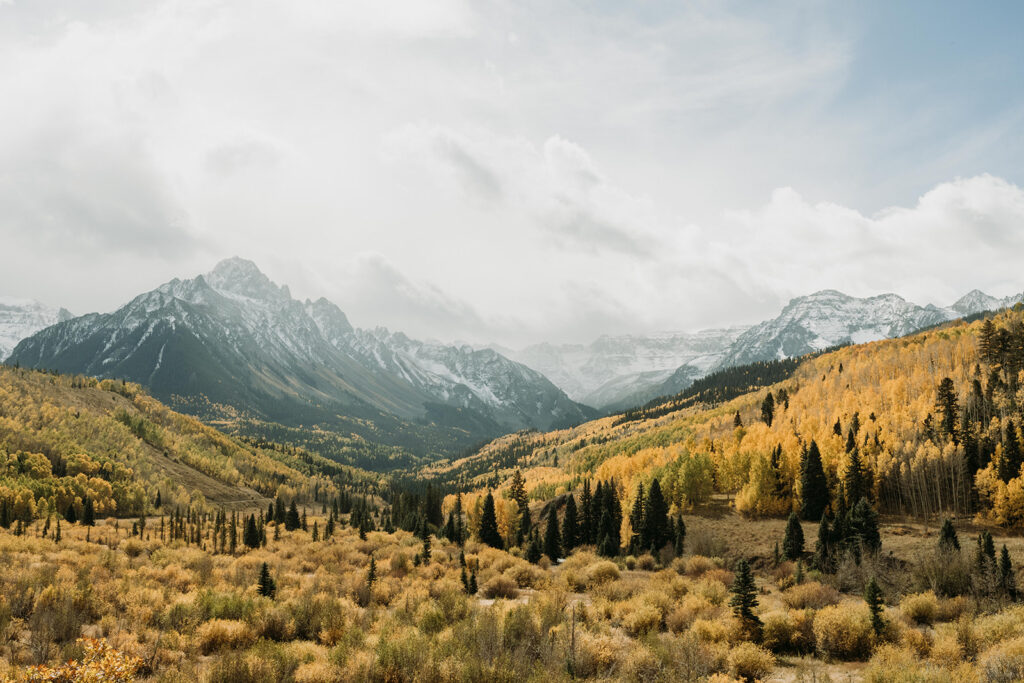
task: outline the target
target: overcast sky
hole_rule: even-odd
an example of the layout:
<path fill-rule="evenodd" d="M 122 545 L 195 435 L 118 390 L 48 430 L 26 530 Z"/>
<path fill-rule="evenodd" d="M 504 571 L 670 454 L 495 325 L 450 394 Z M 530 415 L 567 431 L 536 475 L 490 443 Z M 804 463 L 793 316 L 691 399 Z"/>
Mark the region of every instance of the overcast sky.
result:
<path fill-rule="evenodd" d="M 150 0 L 0 0 L 0 295 L 33 298 L 80 313 L 109 310 L 173 277 L 192 276 L 235 254 L 249 258 L 298 297 L 330 297 L 361 327 L 383 325 L 419 336 L 521 345 L 537 341 L 589 341 L 600 334 L 698 329 L 770 318 L 790 297 L 830 287 L 861 296 L 893 291 L 919 303 L 947 304 L 975 286 L 997 296 L 1024 291 L 1024 40 L 1024 4 L 1017 2 L 655 2 L 392 0 Z"/>

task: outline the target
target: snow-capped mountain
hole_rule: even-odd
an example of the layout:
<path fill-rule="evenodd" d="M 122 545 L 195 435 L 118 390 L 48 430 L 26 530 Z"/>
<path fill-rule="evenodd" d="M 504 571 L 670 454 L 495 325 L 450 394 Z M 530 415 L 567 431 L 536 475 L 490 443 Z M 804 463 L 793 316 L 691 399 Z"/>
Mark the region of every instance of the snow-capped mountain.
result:
<path fill-rule="evenodd" d="M 1024 301 L 1024 293 L 999 298 L 991 296 L 979 290 L 975 289 L 959 299 L 949 307 L 953 311 L 964 316 L 985 311 L 997 310 L 1003 308 L 1011 307 L 1016 304 Z"/>
<path fill-rule="evenodd" d="M 691 333 L 665 333 L 647 336 L 603 336 L 588 345 L 563 345 L 539 344 L 516 351 L 500 349 L 505 355 L 544 374 L 572 398 L 585 404 L 605 409 L 634 405 L 638 397 L 661 385 L 682 364 L 706 369 L 715 365 L 729 346 L 746 328 L 735 327 Z"/>
<path fill-rule="evenodd" d="M 6 359 L 20 341 L 53 324 L 74 317 L 64 308 L 54 309 L 35 301 L 0 297 L 0 361 Z"/>
<path fill-rule="evenodd" d="M 407 420 L 438 421 L 454 417 L 461 430 L 472 424 L 478 436 L 525 428 L 547 429 L 589 418 L 593 412 L 573 401 L 541 375 L 494 352 L 418 342 L 383 330 L 365 331 L 354 329 L 340 309 L 325 299 L 301 302 L 292 298 L 287 287 L 274 284 L 251 261 L 235 258 L 221 262 L 209 273 L 186 280 L 177 279 L 139 296 L 114 313 L 88 315 L 57 324 L 19 343 L 11 359 L 24 365 L 137 381 L 148 387 L 157 397 L 179 406 L 194 405 L 197 396 L 213 404 L 230 406 L 270 420 L 310 423 L 315 408 L 317 415 L 336 413 L 372 420 L 382 413 Z"/>

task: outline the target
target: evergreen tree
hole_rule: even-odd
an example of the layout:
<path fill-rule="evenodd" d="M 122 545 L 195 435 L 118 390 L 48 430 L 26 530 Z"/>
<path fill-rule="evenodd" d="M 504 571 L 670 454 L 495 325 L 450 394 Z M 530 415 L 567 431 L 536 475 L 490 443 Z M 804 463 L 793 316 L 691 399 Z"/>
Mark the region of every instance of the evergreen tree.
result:
<path fill-rule="evenodd" d="M 580 515 L 581 519 L 579 545 L 595 544 L 595 539 L 596 524 L 590 480 L 584 480 L 583 489 L 581 496 Z"/>
<path fill-rule="evenodd" d="M 303 531 L 308 531 L 308 526 L 306 510 L 303 509 L 301 517 L 301 527 Z"/>
<path fill-rule="evenodd" d="M 783 543 L 783 552 L 785 559 L 793 561 L 802 557 L 804 550 L 804 536 L 801 524 L 795 512 L 790 514 L 786 528 Z"/>
<path fill-rule="evenodd" d="M 469 579 L 469 586 L 468 591 L 470 595 L 474 595 L 478 592 L 478 587 L 476 573 L 475 568 L 471 573 Z"/>
<path fill-rule="evenodd" d="M 229 535 L 229 550 L 232 555 L 237 551 L 237 513 L 233 512 Z"/>
<path fill-rule="evenodd" d="M 829 503 L 829 492 L 822 464 L 820 452 L 816 443 L 813 439 L 808 448 L 804 451 L 801 464 L 801 518 L 806 521 L 812 521 L 820 519 Z"/>
<path fill-rule="evenodd" d="M 422 549 L 421 553 L 424 565 L 430 563 L 432 552 L 430 539 L 429 535 L 424 537 Z"/>
<path fill-rule="evenodd" d="M 847 499 L 853 501 L 859 501 L 862 497 L 866 497 L 870 495 L 867 475 L 864 470 L 857 447 L 855 445 L 848 452 L 848 461 L 843 483 Z M 852 430 L 849 437 L 853 437 Z"/>
<path fill-rule="evenodd" d="M 94 504 L 91 497 L 87 497 L 84 504 L 83 508 L 82 525 L 90 527 L 95 526 L 95 521 Z"/>
<path fill-rule="evenodd" d="M 73 524 L 77 522 L 77 514 L 75 509 L 73 503 L 69 503 L 64 516 L 66 521 Z"/>
<path fill-rule="evenodd" d="M 561 545 L 556 506 L 552 505 L 550 509 L 544 541 L 544 552 L 552 562 L 556 562 L 561 556 Z"/>
<path fill-rule="evenodd" d="M 832 571 L 832 561 L 833 557 L 832 544 L 832 532 L 830 520 L 826 513 L 821 517 L 815 549 L 815 565 L 821 571 L 826 573 Z"/>
<path fill-rule="evenodd" d="M 950 519 L 946 518 L 941 528 L 938 543 L 938 547 L 940 551 L 949 552 L 954 551 L 959 552 L 961 548 L 954 525 Z"/>
<path fill-rule="evenodd" d="M 770 428 L 772 425 L 774 417 L 775 403 L 773 394 L 769 391 L 763 401 L 761 407 L 761 420 Z"/>
<path fill-rule="evenodd" d="M 254 516 L 251 515 L 246 518 L 243 531 L 243 543 L 249 548 L 256 548 L 260 546 L 261 542 L 261 538 Z"/>
<path fill-rule="evenodd" d="M 681 557 L 683 555 L 684 551 L 686 532 L 686 526 L 681 513 L 676 519 L 674 531 L 675 535 L 674 539 L 675 553 L 677 557 Z"/>
<path fill-rule="evenodd" d="M 734 416 L 733 424 L 734 428 L 739 428 L 743 427 L 743 422 L 739 411 L 737 411 Z"/>
<path fill-rule="evenodd" d="M 645 509 L 644 492 L 642 483 L 638 484 L 633 506 L 629 516 L 632 533 L 629 543 L 629 553 L 635 555 L 641 553 L 641 547 L 646 547 L 643 537 L 645 529 L 644 516 Z"/>
<path fill-rule="evenodd" d="M 544 555 L 542 544 L 536 530 L 531 533 L 526 550 L 526 559 L 533 564 L 537 564 Z"/>
<path fill-rule="evenodd" d="M 518 545 L 522 545 L 529 536 L 532 526 L 532 520 L 529 510 L 528 499 L 525 487 L 525 480 L 520 469 L 515 469 L 509 489 L 510 496 L 517 504 L 517 509 L 519 516 L 519 523 L 516 540 Z"/>
<path fill-rule="evenodd" d="M 1010 556 L 1006 545 L 1004 544 L 1002 548 L 999 562 L 1000 586 L 1005 595 L 1015 602 L 1017 598 L 1015 582 L 1015 577 Z"/>
<path fill-rule="evenodd" d="M 937 389 L 936 410 L 939 417 L 938 430 L 947 436 L 955 444 L 959 443 L 957 420 L 960 410 L 953 380 L 946 376 L 940 382 Z"/>
<path fill-rule="evenodd" d="M 503 548 L 503 543 L 497 525 L 494 500 L 491 491 L 488 491 L 484 501 L 480 524 L 479 537 L 480 541 L 494 548 Z"/>
<path fill-rule="evenodd" d="M 12 516 L 10 507 L 6 498 L 0 500 L 0 528 L 9 529 L 12 522 Z"/>
<path fill-rule="evenodd" d="M 468 593 L 469 591 L 469 584 L 465 566 L 461 566 L 460 579 L 463 586 L 465 592 Z"/>
<path fill-rule="evenodd" d="M 607 557 L 613 557 L 618 555 L 619 547 L 615 544 L 611 529 L 613 523 L 612 518 L 612 514 L 608 509 L 604 509 L 601 514 L 601 518 L 598 525 L 597 536 L 598 534 L 597 550 L 600 555 Z"/>
<path fill-rule="evenodd" d="M 315 542 L 319 541 L 319 537 L 318 522 L 314 521 L 312 532 L 312 541 Z"/>
<path fill-rule="evenodd" d="M 731 587 L 732 597 L 730 601 L 734 613 L 743 623 L 746 628 L 753 636 L 753 640 L 759 640 L 761 623 L 754 611 L 758 604 L 757 591 L 752 571 L 746 559 L 741 559 L 737 567 L 733 583 Z"/>
<path fill-rule="evenodd" d="M 161 493 L 158 489 L 154 503 L 154 508 L 159 510 L 162 506 L 162 500 Z"/>
<path fill-rule="evenodd" d="M 56 526 L 54 540 L 57 544 L 62 540 L 61 525 L 60 519 L 58 515 L 56 522 Z"/>
<path fill-rule="evenodd" d="M 859 541 L 860 546 L 867 551 L 874 553 L 881 549 L 881 542 L 877 514 L 866 498 L 861 498 L 850 512 L 850 520 L 848 532 L 851 540 L 855 542 Z"/>
<path fill-rule="evenodd" d="M 996 329 L 991 318 L 985 320 L 979 338 L 979 352 L 982 360 L 989 365 L 996 365 L 998 358 L 996 339 Z"/>
<path fill-rule="evenodd" d="M 884 606 L 884 600 L 882 592 L 873 575 L 869 580 L 866 586 L 864 598 L 868 606 L 870 614 L 872 628 L 876 636 L 881 636 L 884 630 L 883 610 Z"/>
<path fill-rule="evenodd" d="M 1012 479 L 1018 477 L 1021 472 L 1021 466 L 1024 461 L 1022 457 L 1022 450 L 1018 439 L 1016 427 L 1012 419 L 1007 419 L 1006 424 L 1002 456 L 999 465 L 999 476 L 1004 483 L 1008 483 Z"/>
<path fill-rule="evenodd" d="M 661 490 L 659 481 L 656 477 L 652 482 L 647 497 L 644 514 L 644 529 L 643 538 L 644 546 L 654 552 L 660 551 L 671 539 L 671 529 L 668 517 L 668 507 Z"/>
<path fill-rule="evenodd" d="M 285 530 L 292 531 L 299 529 L 301 525 L 301 521 L 295 500 L 293 499 L 288 509 L 287 515 L 285 519 Z"/>
<path fill-rule="evenodd" d="M 262 565 L 258 582 L 258 593 L 262 596 L 273 599 L 276 594 L 276 584 L 274 580 L 271 576 L 268 565 L 265 561 Z"/>
<path fill-rule="evenodd" d="M 368 589 L 371 589 L 376 580 L 376 574 L 377 574 L 375 557 L 371 555 L 366 580 Z"/>
<path fill-rule="evenodd" d="M 565 555 L 568 556 L 571 552 L 578 544 L 579 529 L 577 508 L 574 497 L 571 493 L 567 498 L 563 521 L 561 536 L 562 544 Z"/>
<path fill-rule="evenodd" d="M 274 521 L 278 524 L 284 524 L 286 520 L 286 509 L 284 503 L 279 494 L 278 494 L 274 502 Z"/>

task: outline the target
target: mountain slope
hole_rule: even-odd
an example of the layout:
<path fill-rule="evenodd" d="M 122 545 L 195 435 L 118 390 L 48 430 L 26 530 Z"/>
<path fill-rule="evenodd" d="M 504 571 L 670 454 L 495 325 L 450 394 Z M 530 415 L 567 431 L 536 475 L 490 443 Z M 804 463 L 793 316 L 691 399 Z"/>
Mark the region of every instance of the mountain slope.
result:
<path fill-rule="evenodd" d="M 137 297 L 113 314 L 92 314 L 58 324 L 18 344 L 10 360 L 28 367 L 48 368 L 103 377 L 127 378 L 147 386 L 157 397 L 208 417 L 242 417 L 293 424 L 329 424 L 371 440 L 408 447 L 421 455 L 464 446 L 480 438 L 522 428 L 545 428 L 580 421 L 593 415 L 567 397 L 542 376 L 493 352 L 413 342 L 403 335 L 355 330 L 337 307 L 325 300 L 300 302 L 270 280 L 251 262 L 236 258 L 220 262 L 212 272 L 189 280 L 174 280 Z"/>
<path fill-rule="evenodd" d="M 20 341 L 53 324 L 72 318 L 72 314 L 63 308 L 54 309 L 34 301 L 23 300 L 0 297 L 0 361 L 6 359 Z"/>
<path fill-rule="evenodd" d="M 131 383 L 64 375 L 0 366 L 0 498 L 26 506 L 50 503 L 60 515 L 73 503 L 80 516 L 85 499 L 92 498 L 98 514 L 138 515 L 152 507 L 158 493 L 167 510 L 182 506 L 210 504 L 231 509 L 262 506 L 283 487 L 300 500 L 312 500 L 355 481 L 374 482 L 371 476 L 307 453 L 255 447 L 227 436 L 193 418 L 173 412 Z M 45 517 L 47 512 L 36 510 L 36 516 Z"/>

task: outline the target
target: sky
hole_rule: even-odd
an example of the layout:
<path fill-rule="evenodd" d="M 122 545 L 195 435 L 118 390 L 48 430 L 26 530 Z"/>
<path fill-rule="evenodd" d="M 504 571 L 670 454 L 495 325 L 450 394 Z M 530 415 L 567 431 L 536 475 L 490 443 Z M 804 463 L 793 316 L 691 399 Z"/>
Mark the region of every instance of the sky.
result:
<path fill-rule="evenodd" d="M 1024 291 L 1024 134 L 1024 5 L 1017 2 L 800 2 L 487 0 L 213 0 L 0 0 L 0 296 L 31 298 L 78 313 L 110 310 L 172 278 L 195 276 L 230 255 L 248 258 L 298 297 L 331 298 L 361 327 L 387 326 L 418 337 L 520 346 L 537 342 L 587 342 L 603 334 L 637 334 L 751 323 L 774 316 L 790 298 L 830 287 L 859 297 L 893 291 L 917 303 L 948 304 L 974 287 L 999 296 Z"/>

